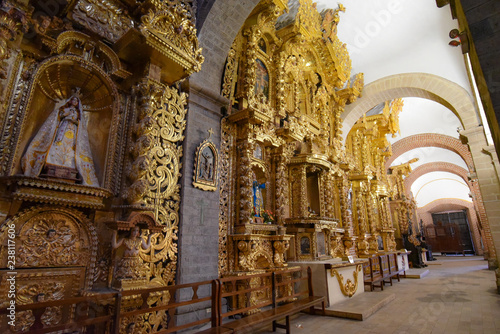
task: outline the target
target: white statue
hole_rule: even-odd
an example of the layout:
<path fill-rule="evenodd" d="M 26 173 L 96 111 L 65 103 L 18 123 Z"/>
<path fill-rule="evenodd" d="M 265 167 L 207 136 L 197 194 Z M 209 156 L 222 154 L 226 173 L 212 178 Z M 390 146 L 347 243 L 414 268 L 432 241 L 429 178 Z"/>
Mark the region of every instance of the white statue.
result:
<path fill-rule="evenodd" d="M 24 175 L 31 176 L 39 176 L 44 166 L 52 165 L 77 170 L 81 177 L 83 185 L 95 186 L 99 186 L 94 167 L 88 136 L 86 122 L 82 119 L 83 113 L 81 101 L 77 96 L 72 96 L 60 106 L 54 109 L 37 133 L 29 145 L 22 159 L 22 166 Z"/>

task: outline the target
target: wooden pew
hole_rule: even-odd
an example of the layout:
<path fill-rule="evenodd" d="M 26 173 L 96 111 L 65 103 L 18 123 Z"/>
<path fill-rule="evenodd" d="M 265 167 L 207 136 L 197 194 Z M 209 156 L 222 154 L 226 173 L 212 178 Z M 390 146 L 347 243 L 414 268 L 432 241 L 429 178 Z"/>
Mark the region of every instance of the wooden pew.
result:
<path fill-rule="evenodd" d="M 391 277 L 396 277 L 399 283 L 401 274 L 402 272 L 404 275 L 404 277 L 406 277 L 405 270 L 404 268 L 400 269 L 398 267 L 397 254 L 395 253 L 391 253 L 393 254 L 388 254 L 389 260 L 389 266 L 391 274 Z"/>
<path fill-rule="evenodd" d="M 311 268 L 307 269 L 307 276 L 303 277 L 301 268 L 290 269 L 254 275 L 232 276 L 219 279 L 221 291 L 218 299 L 219 311 L 223 297 L 227 299 L 230 306 L 229 310 L 220 314 L 218 326 L 230 330 L 234 333 L 251 333 L 266 324 L 272 323 L 274 332 L 278 328 L 286 329 L 286 333 L 290 333 L 290 316 L 305 310 L 313 314 L 315 305 L 322 304 L 323 315 L 325 311 L 325 296 L 313 296 Z M 223 318 L 242 316 L 242 318 L 227 322 L 222 322 Z M 280 319 L 285 319 L 285 324 L 277 323 Z M 200 333 L 215 333 L 208 330 Z"/>
<path fill-rule="evenodd" d="M 383 284 L 388 283 L 392 286 L 392 276 L 390 270 L 389 259 L 387 254 L 384 254 L 379 256 L 381 272 L 383 280 L 382 279 Z M 389 280 L 388 282 L 385 280 Z"/>
<path fill-rule="evenodd" d="M 378 256 L 369 257 L 369 261 L 363 263 L 364 284 L 370 286 L 370 291 L 373 291 L 375 287 L 379 287 L 383 291 L 384 283 L 383 284 L 384 278 L 381 271 L 380 260 Z"/>

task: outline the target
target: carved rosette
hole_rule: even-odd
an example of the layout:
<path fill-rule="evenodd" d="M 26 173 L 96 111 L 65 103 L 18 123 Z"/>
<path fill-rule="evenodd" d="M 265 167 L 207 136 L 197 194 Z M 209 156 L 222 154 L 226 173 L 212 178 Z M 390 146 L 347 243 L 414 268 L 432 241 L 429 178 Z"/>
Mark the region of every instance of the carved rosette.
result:
<path fill-rule="evenodd" d="M 59 268 L 64 267 L 85 268 L 86 274 L 83 288 L 89 290 L 93 287 L 97 247 L 97 234 L 94 226 L 85 215 L 74 209 L 52 206 L 36 206 L 21 212 L 7 221 L 0 228 L 0 245 L 7 245 L 8 231 L 7 226 L 15 225 L 16 235 L 16 267 L 28 269 L 33 268 Z M 1 267 L 7 267 L 7 247 L 0 247 Z"/>

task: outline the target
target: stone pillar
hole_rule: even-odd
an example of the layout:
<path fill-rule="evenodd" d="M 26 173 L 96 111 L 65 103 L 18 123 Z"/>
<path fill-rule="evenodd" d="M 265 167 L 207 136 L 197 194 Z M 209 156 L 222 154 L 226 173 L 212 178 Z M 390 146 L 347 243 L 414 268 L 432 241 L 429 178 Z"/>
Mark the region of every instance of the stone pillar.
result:
<path fill-rule="evenodd" d="M 496 269 L 497 284 L 497 288 L 500 294 L 500 271 L 498 268 L 500 249 L 500 181 L 497 167 L 499 162 L 495 154 L 491 154 L 491 148 L 488 148 L 482 125 L 478 127 L 466 130 L 462 130 L 460 134 L 467 138 L 467 143 L 470 149 L 474 163 L 485 210 L 488 218 L 489 228 L 484 225 L 487 243 L 492 245 L 488 248 L 490 252 L 488 261 L 490 269 Z"/>

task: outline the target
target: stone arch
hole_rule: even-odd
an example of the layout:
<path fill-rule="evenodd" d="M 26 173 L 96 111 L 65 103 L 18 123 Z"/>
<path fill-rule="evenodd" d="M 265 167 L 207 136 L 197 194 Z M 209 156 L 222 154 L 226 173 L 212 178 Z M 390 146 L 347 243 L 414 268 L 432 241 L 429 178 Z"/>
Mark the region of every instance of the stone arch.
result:
<path fill-rule="evenodd" d="M 432 100 L 441 104 L 451 110 L 460 120 L 464 129 L 474 128 L 479 125 L 479 121 L 474 103 L 468 92 L 462 87 L 457 84 L 436 75 L 425 73 L 403 73 L 382 78 L 371 83 L 365 86 L 362 93 L 363 97 L 358 99 L 353 104 L 346 106 L 345 111 L 342 116 L 344 120 L 343 126 L 345 130 L 343 134 L 345 140 L 349 131 L 357 120 L 365 113 L 375 106 L 386 101 L 397 98 L 412 97 L 418 97 Z"/>
<path fill-rule="evenodd" d="M 200 72 L 193 74 L 190 78 L 190 83 L 195 85 L 195 89 L 203 92 L 210 96 L 220 97 L 220 89 L 225 62 L 231 46 L 237 34 L 252 11 L 260 1 L 258 0 L 241 1 L 235 0 L 229 0 L 225 1 L 215 1 L 206 15 L 198 35 L 199 43 L 202 48 L 205 59 L 204 63 Z"/>
<path fill-rule="evenodd" d="M 447 149 L 459 155 L 466 163 L 470 171 L 474 171 L 474 165 L 471 153 L 467 145 L 462 144 L 461 141 L 453 137 L 441 134 L 426 133 L 424 134 L 419 134 L 406 137 L 398 141 L 392 145 L 392 156 L 389 157 L 385 164 L 386 169 L 401 155 L 406 152 L 416 148 L 427 147 L 435 147 Z"/>
<path fill-rule="evenodd" d="M 478 216 L 476 213 L 476 209 L 473 203 L 470 203 L 464 200 L 451 198 L 444 199 L 439 199 L 432 202 L 423 207 L 417 209 L 417 213 L 420 220 L 421 218 L 424 226 L 433 224 L 431 213 L 436 212 L 468 209 L 468 214 L 471 237 L 478 255 L 482 255 L 481 240 L 482 237 L 484 246 L 489 246 L 485 240 L 485 235 L 482 235 L 480 225 L 478 221 Z"/>

